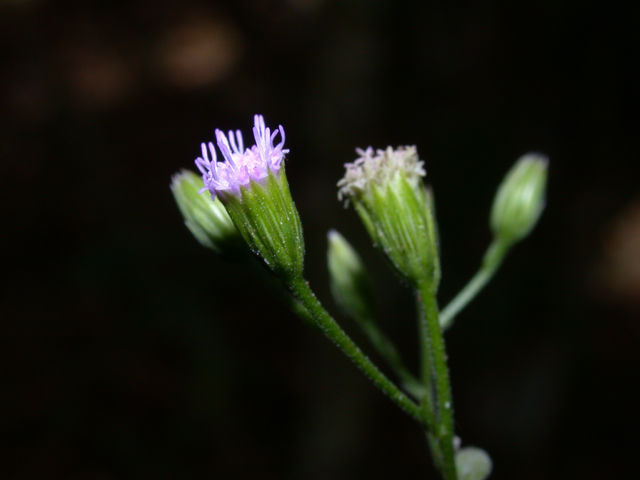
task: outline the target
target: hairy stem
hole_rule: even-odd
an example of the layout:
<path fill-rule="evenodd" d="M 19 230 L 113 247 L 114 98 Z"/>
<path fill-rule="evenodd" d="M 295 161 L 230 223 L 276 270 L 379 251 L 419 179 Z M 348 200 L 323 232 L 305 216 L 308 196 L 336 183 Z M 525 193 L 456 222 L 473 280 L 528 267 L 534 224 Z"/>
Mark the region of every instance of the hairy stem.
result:
<path fill-rule="evenodd" d="M 438 317 L 438 310 L 435 295 L 429 285 L 423 284 L 418 288 L 419 298 L 422 305 L 420 323 L 423 368 L 422 372 L 423 380 L 428 387 L 432 395 L 426 395 L 423 404 L 423 414 L 430 425 L 430 435 L 436 439 L 430 439 L 434 460 L 445 480 L 457 480 L 453 439 L 454 435 L 453 422 L 453 408 L 448 368 L 444 341 Z M 433 446 L 438 445 L 437 451 Z M 426 401 L 432 404 L 427 406 Z"/>
<path fill-rule="evenodd" d="M 440 313 L 440 324 L 443 330 L 450 328 L 456 315 L 467 306 L 491 279 L 499 267 L 509 247 L 495 239 L 488 248 L 485 254 L 482 266 L 465 286 L 449 303 Z"/>
<path fill-rule="evenodd" d="M 422 424 L 424 423 L 419 406 L 414 402 L 383 374 L 359 348 L 324 308 L 304 279 L 300 277 L 292 280 L 289 285 L 292 292 L 302 303 L 325 335 L 353 361 L 369 379 L 406 413 Z"/>
<path fill-rule="evenodd" d="M 401 382 L 402 387 L 415 398 L 420 399 L 425 393 L 425 389 L 421 383 L 410 371 L 404 363 L 397 349 L 391 340 L 382 332 L 371 318 L 366 318 L 362 317 L 355 320 L 361 328 L 371 344 L 378 353 L 387 363 L 398 377 Z"/>

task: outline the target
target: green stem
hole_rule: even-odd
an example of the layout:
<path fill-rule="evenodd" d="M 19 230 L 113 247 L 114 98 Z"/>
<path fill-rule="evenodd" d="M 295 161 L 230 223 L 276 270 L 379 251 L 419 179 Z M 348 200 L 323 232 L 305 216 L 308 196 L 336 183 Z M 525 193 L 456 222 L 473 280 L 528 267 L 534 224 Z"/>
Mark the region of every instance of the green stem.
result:
<path fill-rule="evenodd" d="M 388 364 L 401 381 L 404 389 L 416 398 L 421 399 L 425 392 L 425 389 L 418 379 L 411 373 L 404 363 L 394 344 L 389 339 L 378 327 L 373 320 L 366 318 L 360 318 L 355 320 L 359 325 L 371 344 L 378 353 Z"/>
<path fill-rule="evenodd" d="M 443 330 L 450 328 L 456 315 L 467 306 L 492 278 L 500 265 L 508 249 L 509 246 L 495 239 L 486 251 L 482 266 L 465 286 L 450 302 L 440 313 L 440 324 Z"/>
<path fill-rule="evenodd" d="M 363 372 L 372 382 L 406 413 L 422 424 L 425 424 L 419 410 L 419 406 L 408 397 L 379 370 L 342 329 L 328 313 L 316 297 L 306 281 L 301 277 L 292 279 L 289 286 L 292 292 L 303 304 L 326 336 L 338 346 Z"/>
<path fill-rule="evenodd" d="M 433 453 L 436 463 L 440 463 L 440 470 L 444 480 L 457 480 L 457 476 L 455 464 L 455 453 L 453 443 L 454 432 L 453 425 L 453 409 L 451 392 L 444 340 L 438 318 L 438 309 L 434 293 L 428 284 L 421 284 L 419 288 L 419 294 L 422 305 L 421 325 L 422 337 L 422 348 L 428 351 L 423 353 L 423 376 L 430 386 L 433 393 L 432 406 L 434 424 L 430 433 L 437 439 L 438 451 Z"/>
<path fill-rule="evenodd" d="M 435 427 L 434 407 L 435 397 L 434 385 L 435 375 L 433 368 L 433 361 L 431 341 L 428 328 L 424 319 L 426 314 L 419 290 L 418 290 L 416 299 L 418 315 L 418 336 L 420 344 L 420 371 L 422 384 L 425 390 L 425 394 L 421 399 L 421 411 L 429 427 L 429 431 L 434 431 Z"/>

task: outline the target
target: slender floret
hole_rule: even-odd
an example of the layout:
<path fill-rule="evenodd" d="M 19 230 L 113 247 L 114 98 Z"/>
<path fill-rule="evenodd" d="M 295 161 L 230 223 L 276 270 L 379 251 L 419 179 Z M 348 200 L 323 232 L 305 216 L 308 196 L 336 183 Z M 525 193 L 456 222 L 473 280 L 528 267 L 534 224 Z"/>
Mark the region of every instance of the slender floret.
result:
<path fill-rule="evenodd" d="M 281 167 L 284 156 L 290 151 L 284 148 L 285 136 L 284 130 L 281 125 L 273 132 L 266 126 L 262 115 L 255 115 L 253 131 L 255 145 L 245 149 L 242 133 L 238 130 L 229 132 L 227 136 L 218 128 L 215 132 L 217 145 L 225 161 L 218 162 L 215 148 L 213 142 L 201 143 L 202 156 L 196 159 L 195 163 L 202 174 L 205 186 L 203 190 L 208 190 L 213 198 L 230 194 L 239 196 L 241 187 L 248 187 L 251 181 L 263 183 L 270 172 L 277 174 Z M 280 142 L 274 145 L 274 141 L 280 132 Z"/>

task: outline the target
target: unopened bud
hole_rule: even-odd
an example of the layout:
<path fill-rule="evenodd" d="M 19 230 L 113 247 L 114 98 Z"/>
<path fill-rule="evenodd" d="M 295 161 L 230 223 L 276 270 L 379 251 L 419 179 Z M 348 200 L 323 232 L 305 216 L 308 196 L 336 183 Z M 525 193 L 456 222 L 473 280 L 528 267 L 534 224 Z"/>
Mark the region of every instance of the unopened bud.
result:
<path fill-rule="evenodd" d="M 372 286 L 364 266 L 357 252 L 341 234 L 333 229 L 328 232 L 328 249 L 327 256 L 331 291 L 338 306 L 344 310 L 345 314 L 355 319 L 367 319 L 371 317 L 371 308 L 373 297 Z"/>
<path fill-rule="evenodd" d="M 455 457 L 456 468 L 459 480 L 484 480 L 489 477 L 492 470 L 492 462 L 490 456 L 483 450 L 476 447 L 466 447 L 457 451 Z"/>
<path fill-rule="evenodd" d="M 235 250 L 243 244 L 241 238 L 231 219 L 219 199 L 212 199 L 207 195 L 199 195 L 204 185 L 202 178 L 191 171 L 184 170 L 172 176 L 171 188 L 174 198 L 183 217 L 187 228 L 202 245 L 219 253 Z"/>
<path fill-rule="evenodd" d="M 502 242 L 506 244 L 512 244 L 526 237 L 531 231 L 537 222 L 544 208 L 548 161 L 548 157 L 538 154 L 530 153 L 521 157 L 509 171 L 500 185 L 494 200 L 490 221 L 494 235 Z"/>

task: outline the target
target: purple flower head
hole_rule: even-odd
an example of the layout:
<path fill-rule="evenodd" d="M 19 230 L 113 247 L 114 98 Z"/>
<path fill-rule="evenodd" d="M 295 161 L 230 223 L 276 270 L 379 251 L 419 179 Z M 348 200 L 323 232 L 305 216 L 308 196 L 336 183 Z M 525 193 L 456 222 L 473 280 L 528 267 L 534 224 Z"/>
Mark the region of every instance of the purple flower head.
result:
<path fill-rule="evenodd" d="M 218 162 L 213 142 L 201 143 L 202 155 L 196 159 L 195 163 L 202 174 L 205 187 L 201 191 L 209 190 L 213 199 L 216 195 L 223 196 L 230 193 L 236 195 L 240 195 L 240 187 L 247 187 L 251 181 L 262 182 L 270 172 L 277 174 L 280 169 L 284 155 L 290 151 L 284 148 L 285 134 L 282 126 L 273 132 L 266 126 L 262 115 L 255 115 L 253 131 L 255 145 L 245 149 L 241 130 L 229 131 L 227 136 L 221 130 L 216 129 L 215 134 L 218 147 L 224 158 L 223 162 Z M 274 140 L 279 132 L 281 140 L 274 146 Z"/>

